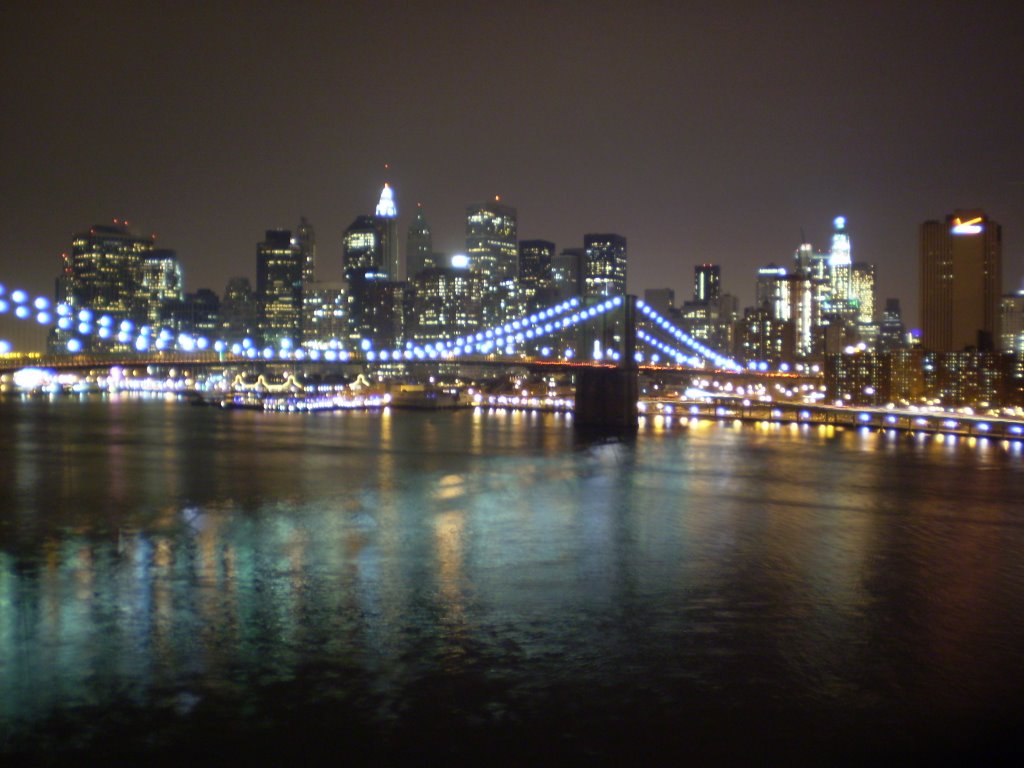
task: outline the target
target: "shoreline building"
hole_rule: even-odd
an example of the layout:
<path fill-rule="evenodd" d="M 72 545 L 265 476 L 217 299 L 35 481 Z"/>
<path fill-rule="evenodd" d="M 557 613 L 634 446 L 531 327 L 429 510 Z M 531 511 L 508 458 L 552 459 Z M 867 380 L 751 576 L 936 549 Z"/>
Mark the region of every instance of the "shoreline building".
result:
<path fill-rule="evenodd" d="M 999 309 L 1002 296 L 1001 227 L 981 210 L 955 210 L 942 221 L 932 220 L 924 222 L 920 228 L 920 279 L 922 344 L 928 351 L 951 352 L 972 348 L 982 351 L 993 351 L 999 340 Z"/>

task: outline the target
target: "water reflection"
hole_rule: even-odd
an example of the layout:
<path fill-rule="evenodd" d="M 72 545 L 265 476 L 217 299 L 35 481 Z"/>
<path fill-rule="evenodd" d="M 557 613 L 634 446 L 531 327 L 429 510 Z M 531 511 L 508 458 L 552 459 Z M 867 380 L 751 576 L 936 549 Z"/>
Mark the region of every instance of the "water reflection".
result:
<path fill-rule="evenodd" d="M 553 717 L 571 734 L 576 722 L 605 722 L 650 705 L 651 728 L 694 718 L 697 712 L 834 710 L 836 729 L 855 711 L 888 723 L 936 707 L 972 722 L 1001 709 L 1024 680 L 1018 649 L 1024 637 L 1024 523 L 1018 503 L 1024 484 L 1020 453 L 999 445 L 812 427 L 746 426 L 697 420 L 650 426 L 631 442 L 577 442 L 564 416 L 491 412 L 286 415 L 213 411 L 129 400 L 113 403 L 0 403 L 11 437 L 0 449 L 0 712 L 10 745 L 34 738 L 52 713 L 61 712 L 87 743 L 108 725 L 97 713 L 134 705 L 156 718 L 170 712 L 165 739 L 187 738 L 199 721 L 225 711 L 242 730 L 278 716 L 279 686 L 306 685 L 289 705 L 314 714 L 325 700 L 344 702 L 348 719 L 378 733 L 443 716 L 469 727 Z"/>

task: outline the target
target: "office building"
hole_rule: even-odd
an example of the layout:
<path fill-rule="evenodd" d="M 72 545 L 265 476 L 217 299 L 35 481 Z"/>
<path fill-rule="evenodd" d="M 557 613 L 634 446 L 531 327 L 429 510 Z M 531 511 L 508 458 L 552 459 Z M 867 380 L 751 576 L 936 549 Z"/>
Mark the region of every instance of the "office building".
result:
<path fill-rule="evenodd" d="M 514 207 L 501 204 L 499 196 L 494 201 L 468 206 L 466 224 L 466 251 L 475 270 L 482 274 L 488 290 L 499 286 L 507 287 L 517 279 L 518 271 L 517 212 Z"/>
<path fill-rule="evenodd" d="M 669 288 L 658 288 L 656 289 L 645 289 L 643 298 L 645 303 L 657 312 L 664 317 L 669 318 L 675 313 L 675 293 L 673 289 Z"/>
<path fill-rule="evenodd" d="M 441 266 L 433 249 L 431 228 L 425 219 L 422 204 L 417 204 L 415 217 L 408 230 L 406 244 L 406 257 L 407 275 L 410 280 L 416 276 L 422 270 L 434 267 Z"/>
<path fill-rule="evenodd" d="M 155 236 L 139 236 L 130 230 L 127 222 L 115 220 L 113 225 L 97 225 L 74 236 L 65 290 L 69 301 L 77 309 L 90 309 L 97 315 L 107 314 L 119 319 L 129 319 L 141 324 L 147 320 L 147 295 L 142 286 L 143 261 L 154 249 Z"/>
<path fill-rule="evenodd" d="M 304 285 L 316 281 L 316 240 L 313 226 L 306 217 L 302 215 L 295 237 L 295 243 L 300 250 L 302 265 L 302 281 Z"/>
<path fill-rule="evenodd" d="M 774 264 L 758 268 L 755 293 L 755 308 L 766 308 L 773 319 L 780 321 L 788 321 L 792 319 L 791 296 L 791 288 L 788 270 L 784 267 Z"/>
<path fill-rule="evenodd" d="M 893 298 L 887 298 L 880 325 L 877 346 L 880 353 L 907 347 L 906 330 L 903 322 L 899 299 Z"/>
<path fill-rule="evenodd" d="M 552 261 L 552 278 L 557 298 L 556 302 L 583 295 L 583 282 L 585 258 L 585 251 L 581 248 L 565 248 Z"/>
<path fill-rule="evenodd" d="M 1002 296 L 1001 283 L 1001 227 L 980 210 L 958 210 L 941 221 L 926 221 L 920 227 L 920 276 L 922 343 L 928 351 L 951 352 L 972 348 L 982 351 L 993 351 L 999 340 L 999 307 Z"/>
<path fill-rule="evenodd" d="M 371 272 L 379 278 L 386 278 L 384 242 L 384 233 L 377 217 L 361 215 L 343 233 L 343 256 L 342 263 L 345 280 L 352 281 L 356 274 Z"/>
<path fill-rule="evenodd" d="M 184 300 L 184 286 L 181 266 L 175 251 L 166 249 L 154 249 L 143 256 L 141 270 L 141 289 L 146 310 L 146 321 L 151 325 L 159 325 L 165 317 L 167 308 L 171 302 Z"/>
<path fill-rule="evenodd" d="M 626 238 L 620 235 L 608 233 L 609 234 L 585 234 L 584 239 L 584 250 L 585 254 L 583 284 L 584 296 L 590 298 L 601 298 L 626 295 L 627 253 Z"/>
<path fill-rule="evenodd" d="M 258 332 L 261 344 L 277 348 L 298 345 L 301 339 L 303 257 L 300 247 L 292 240 L 291 230 L 268 230 L 264 241 L 257 245 L 257 278 Z"/>
<path fill-rule="evenodd" d="M 694 301 L 702 303 L 718 303 L 720 296 L 720 266 L 712 264 L 701 264 L 694 267 Z"/>
<path fill-rule="evenodd" d="M 349 336 L 348 284 L 342 281 L 330 282 L 325 281 L 304 284 L 303 305 L 302 344 L 310 348 L 328 348 L 332 342 L 347 344 Z"/>
<path fill-rule="evenodd" d="M 454 259 L 455 266 L 423 269 L 411 282 L 411 325 L 413 329 L 411 336 L 419 343 L 435 341 L 474 332 L 480 327 L 483 278 L 480 274 L 468 268 L 468 264 L 463 259 Z"/>
<path fill-rule="evenodd" d="M 240 343 L 246 338 L 254 340 L 258 335 L 258 303 L 252 289 L 250 281 L 247 277 L 234 277 L 228 280 L 221 306 L 221 325 L 223 337 L 230 343 Z"/>
<path fill-rule="evenodd" d="M 850 296 L 856 307 L 856 321 L 861 324 L 872 324 L 875 320 L 875 265 L 864 262 L 854 262 L 851 267 L 850 280 L 851 278 Z"/>
<path fill-rule="evenodd" d="M 527 240 L 519 243 L 519 287 L 525 310 L 529 312 L 556 303 L 553 272 L 552 266 L 555 254 L 555 243 L 543 240 Z"/>

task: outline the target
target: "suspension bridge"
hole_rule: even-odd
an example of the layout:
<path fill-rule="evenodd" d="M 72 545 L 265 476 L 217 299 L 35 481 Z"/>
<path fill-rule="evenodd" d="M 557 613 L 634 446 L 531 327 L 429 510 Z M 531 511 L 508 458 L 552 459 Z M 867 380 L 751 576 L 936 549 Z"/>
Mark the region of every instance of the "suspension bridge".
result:
<path fill-rule="evenodd" d="M 586 300 L 576 297 L 491 327 L 436 340 L 408 340 L 387 348 L 376 348 L 366 339 L 349 348 L 346 340 L 330 339 L 311 346 L 261 346 L 253 339 L 224 339 L 186 333 L 55 302 L 20 289 L 8 290 L 0 284 L 0 314 L 57 331 L 63 348 L 33 364 L 56 368 L 86 368 L 117 365 L 174 364 L 200 366 L 286 363 L 299 367 L 308 364 L 376 367 L 440 363 L 571 372 L 576 382 L 576 420 L 580 425 L 628 429 L 636 426 L 639 370 L 645 368 L 737 374 L 746 371 L 738 362 L 701 342 L 632 295 Z M 10 355 L 10 345 L 0 340 L 0 373 L 24 365 Z"/>

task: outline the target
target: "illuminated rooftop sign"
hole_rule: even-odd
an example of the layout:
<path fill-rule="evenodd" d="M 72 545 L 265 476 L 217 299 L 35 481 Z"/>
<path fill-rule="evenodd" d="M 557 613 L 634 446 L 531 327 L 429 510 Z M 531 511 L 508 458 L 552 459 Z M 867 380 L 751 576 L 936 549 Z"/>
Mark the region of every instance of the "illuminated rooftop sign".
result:
<path fill-rule="evenodd" d="M 979 216 L 966 221 L 961 221 L 960 217 L 954 217 L 952 224 L 951 233 L 957 235 L 963 235 L 978 234 L 982 232 L 983 228 L 982 223 L 984 218 Z"/>

